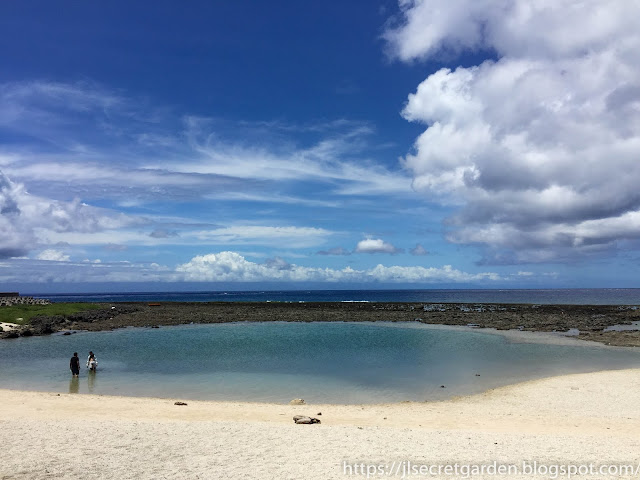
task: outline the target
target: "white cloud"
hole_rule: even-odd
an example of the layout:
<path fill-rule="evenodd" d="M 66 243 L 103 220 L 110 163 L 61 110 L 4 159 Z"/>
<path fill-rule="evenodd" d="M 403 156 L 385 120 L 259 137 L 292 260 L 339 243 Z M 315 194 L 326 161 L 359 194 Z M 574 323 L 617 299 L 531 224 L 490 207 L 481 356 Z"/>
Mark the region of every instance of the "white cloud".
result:
<path fill-rule="evenodd" d="M 199 243 L 232 244 L 255 244 L 277 246 L 285 246 L 291 248 L 301 248 L 317 246 L 324 243 L 333 232 L 322 228 L 308 227 L 282 226 L 242 225 L 235 225 L 204 231 L 195 231 L 191 235 L 197 239 Z"/>
<path fill-rule="evenodd" d="M 355 251 L 357 253 L 386 253 L 390 254 L 401 253 L 402 249 L 397 248 L 391 244 L 380 239 L 376 239 L 368 238 L 369 239 L 361 240 L 357 245 Z"/>
<path fill-rule="evenodd" d="M 155 169 L 160 168 L 183 174 L 214 175 L 248 180 L 252 179 L 264 181 L 289 181 L 344 182 L 334 193 L 345 195 L 368 195 L 384 193 L 406 194 L 409 190 L 410 180 L 401 172 L 393 172 L 379 164 L 362 157 L 365 141 L 374 132 L 366 125 L 346 125 L 348 129 L 320 138 L 317 142 L 307 147 L 297 147 L 287 146 L 276 148 L 268 144 L 249 145 L 214 140 L 210 134 L 201 132 L 202 122 L 188 122 L 187 134 L 190 138 L 190 146 L 196 154 L 189 160 L 148 164 L 144 168 Z M 288 202 L 288 196 L 273 197 L 273 201 L 281 200 Z"/>
<path fill-rule="evenodd" d="M 402 115 L 411 121 L 424 123 L 427 127 L 403 162 L 413 174 L 413 188 L 440 202 L 460 206 L 450 220 L 450 240 L 459 243 L 475 243 L 488 246 L 488 261 L 526 262 L 563 260 L 610 250 L 624 239 L 640 239 L 640 107 L 640 32 L 635 19 L 640 18 L 640 3 L 562 0 L 531 2 L 527 0 L 442 0 L 422 1 L 402 0 L 403 23 L 385 34 L 394 55 L 405 62 L 477 50 L 494 50 L 498 60 L 467 68 L 442 69 L 426 78 L 410 96 Z"/>
<path fill-rule="evenodd" d="M 399 0 L 402 13 L 401 26 L 386 31 L 385 36 L 391 47 L 393 55 L 405 61 L 430 58 L 438 54 L 490 48 L 496 49 L 499 55 L 516 57 L 531 56 L 544 58 L 573 57 L 583 55 L 589 49 L 601 50 L 638 33 L 636 20 L 640 7 L 636 2 L 603 2 L 599 0 L 539 0 L 535 2 L 523 0 Z M 630 48 L 629 44 L 617 43 L 623 49 Z"/>
<path fill-rule="evenodd" d="M 52 249 L 46 249 L 38 254 L 36 257 L 39 260 L 51 261 L 62 262 L 66 262 L 70 261 L 70 256 L 60 251 Z"/>
<path fill-rule="evenodd" d="M 278 259 L 259 264 L 247 260 L 242 256 L 234 252 L 221 252 L 216 254 L 211 254 L 194 257 L 188 262 L 177 267 L 176 271 L 185 281 L 240 282 L 268 282 L 272 281 L 293 282 L 381 282 L 395 283 L 408 282 L 422 283 L 457 282 L 474 282 L 488 280 L 493 281 L 500 280 L 499 274 L 491 273 L 471 274 L 457 270 L 448 265 L 442 267 L 394 266 L 388 267 L 380 265 L 368 270 L 357 270 L 347 267 L 340 270 L 325 268 L 311 268 L 288 263 Z"/>
<path fill-rule="evenodd" d="M 23 194 L 21 187 L 9 181 L 9 179 L 0 172 L 0 258 L 15 257 L 22 256 L 29 252 L 30 248 L 29 246 L 35 244 L 35 239 L 32 229 L 23 221 L 19 204 L 19 201 Z"/>
<path fill-rule="evenodd" d="M 178 281 L 178 278 L 173 270 L 166 267 L 151 263 L 83 261 L 79 262 L 42 260 L 36 259 L 13 259 L 0 261 L 0 283 L 7 283 L 52 284 L 59 283 L 75 283 L 79 284 L 113 282 L 165 282 Z"/>
<path fill-rule="evenodd" d="M 498 274 L 489 272 L 473 274 L 455 269 L 448 265 L 440 267 L 390 266 L 378 265 L 374 268 L 360 270 L 347 267 L 339 269 L 306 267 L 289 263 L 277 256 L 262 263 L 251 262 L 236 252 L 225 251 L 194 257 L 188 262 L 172 268 L 154 263 L 105 262 L 84 260 L 80 262 L 22 259 L 16 259 L 0 261 L 0 283 L 35 283 L 156 282 L 275 282 L 364 283 L 471 283 L 503 280 Z"/>
<path fill-rule="evenodd" d="M 373 128 L 366 123 L 341 120 L 305 125 L 290 125 L 280 122 L 224 122 L 213 119 L 179 115 L 148 106 L 144 100 L 131 98 L 89 82 L 70 84 L 39 82 L 0 83 L 0 127 L 12 133 L 23 133 L 45 145 L 35 149 L 29 145 L 6 147 L 0 154 L 0 164 L 12 178 L 54 194 L 62 183 L 66 190 L 84 198 L 98 190 L 103 198 L 117 199 L 126 194 L 127 201 L 141 203 L 160 198 L 211 198 L 231 200 L 266 201 L 273 203 L 302 203 L 312 206 L 340 207 L 339 202 L 328 200 L 322 193 L 316 198 L 289 193 L 296 181 L 323 185 L 324 192 L 340 195 L 410 195 L 410 177 L 400 169 L 392 170 L 369 158 L 370 153 L 384 147 L 376 145 Z M 301 144 L 294 135 L 305 131 L 305 143 Z M 281 192 L 274 192 L 273 184 L 281 185 Z"/>
<path fill-rule="evenodd" d="M 335 232 L 321 228 L 312 227 L 257 225 L 234 224 L 205 230 L 186 225 L 180 232 L 169 232 L 165 235 L 162 231 L 155 230 L 148 232 L 138 228 L 98 230 L 94 232 L 60 231 L 46 230 L 35 228 L 38 236 L 49 244 L 63 242 L 73 245 L 104 245 L 106 249 L 113 251 L 124 250 L 130 246 L 179 245 L 253 245 L 293 248 L 303 248 L 314 247 L 324 244 Z"/>
<path fill-rule="evenodd" d="M 42 244 L 52 244 L 58 241 L 51 241 L 52 237 L 65 236 L 72 239 L 80 235 L 128 227 L 144 225 L 148 222 L 141 218 L 133 217 L 103 209 L 92 207 L 77 200 L 70 202 L 56 201 L 28 194 L 23 185 L 11 181 L 0 171 L 0 258 L 22 256 Z M 62 237 L 59 241 L 65 241 Z"/>

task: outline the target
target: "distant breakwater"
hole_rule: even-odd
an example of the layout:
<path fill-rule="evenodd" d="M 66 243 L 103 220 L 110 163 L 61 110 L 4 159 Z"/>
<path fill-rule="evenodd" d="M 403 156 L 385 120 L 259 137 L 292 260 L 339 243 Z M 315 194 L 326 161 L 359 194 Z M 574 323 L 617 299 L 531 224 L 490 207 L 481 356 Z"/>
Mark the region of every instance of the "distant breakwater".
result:
<path fill-rule="evenodd" d="M 47 299 L 36 298 L 28 296 L 0 296 L 0 307 L 4 306 L 23 305 L 49 305 L 50 301 Z"/>

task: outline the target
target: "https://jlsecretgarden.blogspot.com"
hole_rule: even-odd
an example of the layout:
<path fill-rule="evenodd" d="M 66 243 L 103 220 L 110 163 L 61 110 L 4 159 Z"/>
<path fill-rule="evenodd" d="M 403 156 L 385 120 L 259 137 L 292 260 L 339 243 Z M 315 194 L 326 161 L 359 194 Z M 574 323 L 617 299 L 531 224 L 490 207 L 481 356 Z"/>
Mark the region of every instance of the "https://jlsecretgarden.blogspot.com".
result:
<path fill-rule="evenodd" d="M 445 476 L 467 479 L 475 477 L 498 476 L 530 476 L 540 478 L 556 479 L 583 476 L 629 477 L 640 479 L 640 462 L 635 464 L 631 463 L 600 464 L 592 463 L 579 464 L 575 463 L 557 464 L 534 461 L 523 461 L 519 463 L 505 463 L 493 462 L 473 464 L 455 463 L 429 464 L 405 460 L 398 461 L 375 463 L 343 461 L 342 465 L 343 475 L 364 478 L 381 478 L 386 477 L 407 479 L 412 478 L 423 478 Z"/>

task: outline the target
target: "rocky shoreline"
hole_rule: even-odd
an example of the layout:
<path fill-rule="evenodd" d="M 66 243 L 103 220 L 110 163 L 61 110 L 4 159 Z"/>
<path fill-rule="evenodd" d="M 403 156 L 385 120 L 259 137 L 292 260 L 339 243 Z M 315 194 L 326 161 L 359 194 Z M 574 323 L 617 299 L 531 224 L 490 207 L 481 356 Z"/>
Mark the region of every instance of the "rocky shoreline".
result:
<path fill-rule="evenodd" d="M 419 322 L 427 324 L 458 325 L 505 330 L 512 329 L 543 332 L 566 332 L 570 330 L 579 330 L 578 338 L 618 346 L 640 346 L 640 330 L 614 331 L 603 331 L 608 327 L 615 325 L 629 325 L 640 320 L 640 309 L 636 306 L 495 304 L 471 304 L 449 303 L 436 304 L 414 303 L 374 303 L 316 302 L 303 303 L 257 302 L 230 302 L 190 303 L 168 302 L 159 304 L 137 303 L 101 304 L 100 308 L 66 316 L 44 317 L 33 317 L 30 324 L 0 334 L 1 338 L 14 338 L 18 336 L 43 335 L 62 331 L 69 332 L 80 330 L 97 331 L 128 327 L 154 327 L 195 323 L 263 322 L 274 321 L 299 322 L 357 322 L 368 321 Z"/>

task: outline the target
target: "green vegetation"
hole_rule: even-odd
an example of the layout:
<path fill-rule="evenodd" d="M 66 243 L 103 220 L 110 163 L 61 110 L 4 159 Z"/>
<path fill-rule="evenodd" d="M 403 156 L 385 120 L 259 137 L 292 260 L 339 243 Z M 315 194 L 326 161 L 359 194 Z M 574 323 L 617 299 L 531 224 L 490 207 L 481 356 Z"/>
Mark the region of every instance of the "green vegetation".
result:
<path fill-rule="evenodd" d="M 102 305 L 89 303 L 54 303 L 49 305 L 16 305 L 5 307 L 0 307 L 0 322 L 16 323 L 24 325 L 29 323 L 31 318 L 39 315 L 50 316 L 60 315 L 64 316 L 85 311 L 99 309 Z M 23 320 L 16 320 L 21 317 Z"/>

